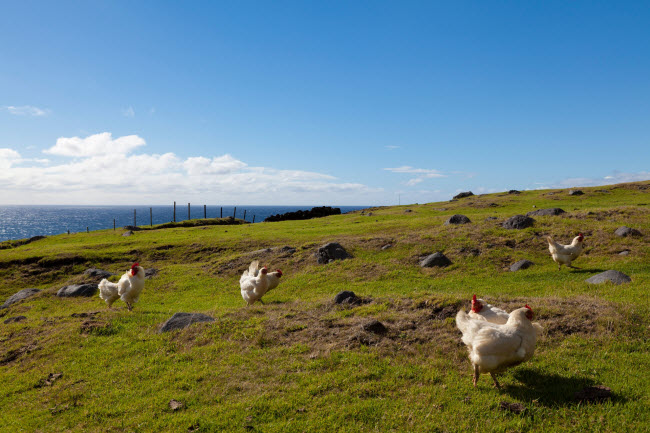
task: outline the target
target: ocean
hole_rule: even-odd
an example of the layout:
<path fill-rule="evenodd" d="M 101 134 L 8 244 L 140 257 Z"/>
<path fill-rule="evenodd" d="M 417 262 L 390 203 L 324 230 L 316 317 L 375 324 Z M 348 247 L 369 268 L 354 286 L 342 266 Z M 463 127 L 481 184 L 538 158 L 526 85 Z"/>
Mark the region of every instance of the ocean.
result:
<path fill-rule="evenodd" d="M 116 228 L 134 224 L 134 208 L 137 226 L 147 226 L 151 223 L 150 210 L 154 225 L 173 221 L 173 206 L 64 206 L 54 205 L 34 206 L 0 206 L 0 241 L 22 239 L 40 235 L 54 235 L 69 232 L 85 232 L 87 228 L 91 230 L 112 229 L 114 218 Z M 248 221 L 262 222 L 267 216 L 300 210 L 309 210 L 314 206 L 236 206 L 206 206 L 206 218 L 225 217 L 234 215 L 238 218 L 244 218 Z M 188 205 L 176 204 L 176 221 L 188 220 Z M 204 218 L 204 205 L 190 206 L 190 219 Z M 331 206 L 340 208 L 342 213 L 366 208 L 368 206 Z"/>

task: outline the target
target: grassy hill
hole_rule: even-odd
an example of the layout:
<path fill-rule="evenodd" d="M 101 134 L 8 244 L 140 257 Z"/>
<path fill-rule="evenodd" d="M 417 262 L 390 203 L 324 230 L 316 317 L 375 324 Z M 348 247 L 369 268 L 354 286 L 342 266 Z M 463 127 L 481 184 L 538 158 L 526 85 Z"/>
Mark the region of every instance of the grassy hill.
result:
<path fill-rule="evenodd" d="M 191 226 L 138 231 L 128 237 L 112 230 L 55 236 L 0 250 L 0 302 L 21 289 L 33 287 L 43 291 L 0 312 L 0 346 L 0 432 L 134 431 L 366 432 L 462 432 L 646 431 L 650 422 L 650 321 L 647 310 L 650 281 L 650 182 L 582 189 L 585 194 L 571 197 L 565 189 L 482 195 L 446 202 L 380 208 L 314 220 L 256 224 Z M 502 390 L 493 389 L 489 376 L 482 376 L 477 389 L 472 388 L 470 363 L 454 322 L 456 310 L 468 307 L 472 293 L 508 310 L 530 304 L 545 330 L 533 359 L 501 375 Z M 148 281 L 132 313 L 119 300 L 110 311 L 99 298 L 57 298 L 56 291 L 66 284 L 96 281 L 82 273 L 91 266 L 122 274 L 135 261 L 160 271 Z M 280 286 L 264 298 L 265 304 L 246 307 L 239 292 L 239 275 L 255 257 L 284 273 Z M 579 231 L 585 235 L 586 250 L 574 264 L 582 269 L 557 269 L 548 252 L 545 234 L 567 244 Z M 196 324 L 184 330 L 159 334 L 160 325 L 177 312 L 201 312 L 216 318 L 215 322 Z M 505 230 L 500 223 L 510 216 L 553 206 L 566 210 L 564 215 L 535 217 L 535 226 L 521 230 Z M 318 247 L 330 241 L 340 242 L 355 258 L 318 265 L 314 254 Z M 611 387 L 613 398 L 589 405 L 575 400 L 574 393 L 591 384 Z M 588 285 L 584 279 L 611 268 L 631 276 L 629 285 Z M 444 268 L 420 268 L 420 258 L 441 250 L 454 264 Z M 357 306 L 335 306 L 331 299 L 341 290 L 352 290 L 365 301 Z M 384 336 L 362 330 L 362 324 L 377 318 L 389 329 Z M 617 237 L 613 231 L 624 225 L 642 231 L 642 237 Z M 471 225 L 442 225 L 453 213 L 469 216 Z M 509 272 L 509 266 L 522 258 L 536 263 L 527 270 Z M 523 404 L 522 413 L 501 409 L 502 402 Z M 172 398 L 183 405 L 175 410 L 168 405 Z"/>

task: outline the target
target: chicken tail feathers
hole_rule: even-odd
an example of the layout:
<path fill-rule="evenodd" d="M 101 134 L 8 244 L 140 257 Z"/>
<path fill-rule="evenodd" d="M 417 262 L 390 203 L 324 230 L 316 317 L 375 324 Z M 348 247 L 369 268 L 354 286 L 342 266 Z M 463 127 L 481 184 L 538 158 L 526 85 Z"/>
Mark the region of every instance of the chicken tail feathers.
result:
<path fill-rule="evenodd" d="M 463 334 L 466 332 L 469 322 L 470 319 L 465 311 L 461 310 L 457 313 L 456 318 L 456 324 L 458 328 Z"/>
<path fill-rule="evenodd" d="M 249 266 L 248 273 L 249 276 L 252 276 L 256 277 L 259 271 L 259 260 L 253 260 Z"/>

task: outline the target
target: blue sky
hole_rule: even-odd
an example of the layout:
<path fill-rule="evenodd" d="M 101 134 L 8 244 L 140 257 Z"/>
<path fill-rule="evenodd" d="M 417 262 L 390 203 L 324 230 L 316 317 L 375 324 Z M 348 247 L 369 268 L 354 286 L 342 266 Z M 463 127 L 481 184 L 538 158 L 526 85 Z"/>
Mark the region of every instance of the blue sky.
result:
<path fill-rule="evenodd" d="M 460 191 L 489 192 L 517 189 L 581 186 L 650 179 L 650 2 L 512 2 L 508 1 L 398 2 L 319 2 L 7 1 L 0 3 L 0 141 L 0 204 L 167 204 L 174 200 L 214 204 L 378 205 L 446 200 Z"/>

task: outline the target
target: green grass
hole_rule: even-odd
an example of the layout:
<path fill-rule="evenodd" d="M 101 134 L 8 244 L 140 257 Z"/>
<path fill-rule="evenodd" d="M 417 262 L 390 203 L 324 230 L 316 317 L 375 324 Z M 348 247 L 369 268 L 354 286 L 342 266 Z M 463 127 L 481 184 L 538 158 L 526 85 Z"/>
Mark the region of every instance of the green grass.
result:
<path fill-rule="evenodd" d="M 25 244 L 7 242 L 0 251 L 0 302 L 22 288 L 37 287 L 43 292 L 0 312 L 1 320 L 22 315 L 26 320 L 0 325 L 0 432 L 136 431 L 385 432 L 578 432 L 648 431 L 650 322 L 646 313 L 650 250 L 650 182 L 631 184 L 583 189 L 584 196 L 570 196 L 563 190 L 484 195 L 450 202 L 380 208 L 314 220 L 257 224 L 156 227 L 125 237 L 111 230 L 55 236 Z M 507 309 L 530 304 L 546 330 L 531 361 L 510 370 L 501 377 L 502 390 L 493 389 L 487 375 L 473 389 L 470 366 L 453 319 L 456 310 L 465 306 L 473 293 Z M 68 283 L 85 281 L 83 271 L 91 266 L 122 273 L 134 261 L 161 272 L 147 282 L 142 297 L 132 313 L 119 300 L 110 311 L 98 297 L 57 299 L 55 292 Z M 246 308 L 239 292 L 238 277 L 254 258 L 283 271 L 282 284 L 264 298 L 265 304 Z M 579 232 L 585 233 L 586 252 L 574 263 L 580 270 L 558 269 L 549 256 L 544 236 L 550 234 L 565 244 Z M 499 224 L 509 216 L 547 207 L 559 207 L 568 212 L 564 216 L 536 217 L 536 226 L 522 230 L 504 230 Z M 176 332 L 158 335 L 159 326 L 176 312 L 202 312 L 217 319 Z M 314 254 L 320 244 L 339 241 L 355 258 L 318 266 Z M 575 402 L 573 394 L 588 385 L 610 386 L 615 397 L 608 401 L 590 404 Z M 630 284 L 591 286 L 583 280 L 608 268 L 619 270 L 633 277 Z M 441 250 L 454 262 L 447 268 L 421 269 L 418 264 L 420 257 Z M 351 289 L 366 301 L 357 307 L 332 306 L 334 294 Z M 383 337 L 362 332 L 361 324 L 376 318 L 389 328 Z M 643 238 L 618 238 L 612 233 L 622 224 L 642 231 Z M 444 227 L 443 222 L 457 212 L 468 216 L 473 224 Z M 525 257 L 536 264 L 525 271 L 508 272 L 509 265 Z M 521 415 L 498 409 L 501 401 L 524 404 Z M 292 255 L 279 251 L 251 254 L 255 250 L 285 246 L 297 249 Z M 64 373 L 54 384 L 43 384 L 49 373 Z M 172 398 L 184 404 L 175 412 L 167 405 Z"/>

